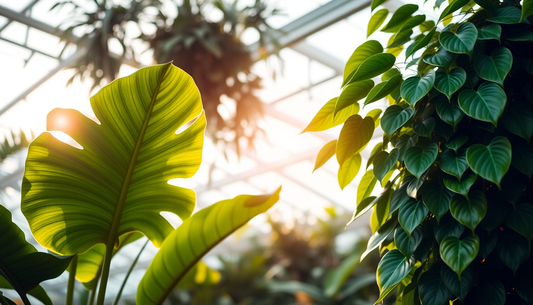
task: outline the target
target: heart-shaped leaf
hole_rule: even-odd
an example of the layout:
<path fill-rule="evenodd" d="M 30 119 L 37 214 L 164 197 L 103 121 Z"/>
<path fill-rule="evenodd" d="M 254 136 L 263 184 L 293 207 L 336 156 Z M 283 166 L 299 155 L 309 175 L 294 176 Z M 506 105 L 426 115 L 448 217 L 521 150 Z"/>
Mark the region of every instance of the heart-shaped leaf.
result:
<path fill-rule="evenodd" d="M 377 85 L 369 92 L 365 101 L 364 106 L 379 100 L 387 96 L 399 86 L 403 80 L 401 74 L 392 77 L 386 81 L 381 83 Z"/>
<path fill-rule="evenodd" d="M 422 227 L 418 226 L 411 234 L 409 237 L 402 228 L 397 228 L 394 235 L 394 242 L 399 251 L 406 257 L 411 257 L 419 245 L 423 238 L 424 233 Z"/>
<path fill-rule="evenodd" d="M 462 239 L 452 236 L 447 237 L 440 243 L 440 254 L 442 259 L 458 276 L 461 280 L 461 274 L 470 264 L 475 258 L 479 250 L 479 239 L 475 234 Z"/>
<path fill-rule="evenodd" d="M 391 201 L 389 211 L 389 216 L 394 212 L 404 205 L 406 202 L 412 199 L 407 193 L 407 188 L 411 182 L 415 179 L 413 176 L 408 176 L 401 181 L 400 185 L 396 191 L 394 193 L 391 198 Z"/>
<path fill-rule="evenodd" d="M 476 189 L 471 191 L 468 199 L 461 195 L 455 195 L 451 198 L 450 205 L 450 210 L 453 217 L 461 223 L 467 227 L 474 231 L 477 226 L 485 216 L 487 212 L 487 204 L 485 196 L 482 192 Z"/>
<path fill-rule="evenodd" d="M 500 187 L 500 181 L 510 167 L 512 155 L 512 151 L 510 143 L 508 139 L 499 135 L 493 139 L 487 147 L 481 144 L 475 144 L 468 148 L 467 155 L 467 161 L 472 170 L 483 178 L 492 182 Z"/>
<path fill-rule="evenodd" d="M 266 211 L 278 201 L 280 189 L 271 194 L 259 196 L 241 195 L 231 199 L 221 201 L 201 210 L 185 221 L 166 238 L 161 248 L 152 261 L 138 286 L 136 298 L 136 304 L 162 304 L 174 287 L 205 254 L 225 238 L 257 215 Z"/>
<path fill-rule="evenodd" d="M 422 174 L 420 178 L 415 178 L 411 181 L 407 187 L 406 192 L 410 197 L 415 199 L 419 199 L 418 192 L 421 188 L 426 180 L 426 178 L 428 174 L 428 172 L 426 172 Z"/>
<path fill-rule="evenodd" d="M 494 83 L 486 82 L 479 86 L 478 90 L 476 91 L 469 89 L 461 91 L 458 97 L 458 102 L 461 109 L 469 116 L 479 120 L 492 123 L 496 126 L 499 118 L 502 114 L 507 100 L 506 94 L 500 86 Z"/>
<path fill-rule="evenodd" d="M 396 58 L 393 54 L 387 53 L 380 53 L 371 56 L 363 62 L 360 65 L 349 80 L 348 83 L 359 82 L 364 80 L 368 80 L 381 74 L 391 69 L 395 62 Z"/>
<path fill-rule="evenodd" d="M 466 80 L 466 74 L 465 70 L 459 67 L 457 67 L 447 72 L 443 69 L 439 69 L 436 74 L 435 84 L 435 88 L 440 92 L 446 95 L 450 100 L 453 93 L 454 93 L 462 87 Z"/>
<path fill-rule="evenodd" d="M 381 182 L 385 176 L 394 166 L 398 160 L 399 156 L 399 149 L 393 149 L 390 154 L 385 151 L 382 151 L 377 154 L 376 155 L 373 162 L 374 164 L 374 169 L 373 169 L 375 177 Z"/>
<path fill-rule="evenodd" d="M 405 155 L 405 164 L 410 173 L 411 173 L 420 180 L 421 175 L 433 164 L 438 154 L 438 147 L 436 143 L 432 143 L 424 150 L 418 146 L 412 147 L 408 149 Z"/>
<path fill-rule="evenodd" d="M 505 24 L 512 24 L 519 23 L 521 19 L 521 15 L 522 11 L 518 8 L 514 6 L 506 6 L 495 11 L 495 13 L 490 17 L 486 20 L 494 23 Z"/>
<path fill-rule="evenodd" d="M 377 272 L 377 281 L 380 291 L 380 296 L 377 302 L 379 302 L 385 298 L 410 272 L 413 268 L 416 262 L 415 257 L 407 258 L 398 250 L 394 249 L 385 254 L 378 265 Z"/>
<path fill-rule="evenodd" d="M 347 160 L 355 154 L 359 153 L 368 143 L 371 139 L 374 131 L 374 120 L 370 117 L 361 118 L 359 115 L 352 115 L 345 123 L 340 133 L 336 148 L 336 155 L 339 165 L 343 165 L 346 160 Z"/>
<path fill-rule="evenodd" d="M 512 54 L 507 48 L 503 47 L 498 47 L 492 51 L 491 56 L 484 55 L 476 56 L 474 63 L 475 70 L 478 75 L 483 79 L 495 82 L 503 86 L 503 83 L 512 66 L 513 58 Z"/>
<path fill-rule="evenodd" d="M 444 97 L 437 100 L 436 105 L 436 109 L 439 116 L 443 121 L 451 125 L 454 129 L 460 121 L 461 121 L 465 114 L 464 113 L 459 106 L 456 98 L 453 98 L 449 101 L 444 98 Z"/>
<path fill-rule="evenodd" d="M 461 224 L 448 214 L 444 216 L 438 225 L 434 227 L 434 234 L 435 238 L 439 244 L 448 236 L 452 236 L 458 238 L 461 236 L 465 229 L 465 226 Z"/>
<path fill-rule="evenodd" d="M 423 57 L 423 61 L 428 64 L 431 65 L 446 68 L 444 69 L 449 69 L 450 66 L 453 61 L 457 56 L 457 54 L 450 52 L 444 48 L 442 47 L 438 49 L 438 50 L 435 54 L 431 55 L 427 55 Z"/>
<path fill-rule="evenodd" d="M 336 102 L 337 104 L 338 97 L 335 97 L 327 102 L 319 111 L 312 120 L 309 124 L 302 132 L 312 132 L 323 131 L 339 125 L 343 123 L 350 117 L 358 113 L 360 109 L 359 103 L 354 103 L 340 111 L 335 114 L 334 113 Z"/>
<path fill-rule="evenodd" d="M 478 33 L 477 29 L 474 24 L 469 22 L 465 22 L 459 26 L 455 33 L 450 30 L 446 30 L 442 32 L 439 36 L 439 40 L 442 46 L 447 50 L 453 53 L 460 53 L 467 54 L 471 57 L 477 39 Z"/>
<path fill-rule="evenodd" d="M 463 175 L 460 180 L 452 176 L 447 175 L 443 177 L 443 182 L 446 187 L 450 190 L 456 193 L 461 194 L 466 197 L 468 197 L 468 194 L 471 187 L 477 179 L 478 175 L 471 170 L 469 168 Z"/>
<path fill-rule="evenodd" d="M 494 39 L 500 41 L 501 31 L 502 31 L 501 27 L 497 24 L 490 24 L 484 26 L 480 29 L 478 31 L 478 40 L 489 40 Z"/>
<path fill-rule="evenodd" d="M 450 141 L 445 144 L 445 145 L 447 148 L 452 149 L 457 152 L 461 146 L 462 147 L 468 140 L 468 136 L 464 135 L 460 135 L 456 137 L 455 137 Z"/>
<path fill-rule="evenodd" d="M 338 178 L 339 186 L 343 189 L 355 178 L 361 166 L 362 160 L 361 155 L 357 153 L 344 162 L 340 167 L 338 173 Z"/>
<path fill-rule="evenodd" d="M 442 12 L 438 20 L 439 23 L 443 18 L 451 14 L 467 5 L 470 0 L 454 0 L 456 1 L 452 1 Z"/>
<path fill-rule="evenodd" d="M 411 136 L 408 134 L 402 134 L 398 139 L 394 145 L 399 151 L 400 152 L 399 159 L 401 161 L 405 160 L 404 159 L 405 152 L 411 147 L 415 146 L 416 144 L 415 137 Z"/>
<path fill-rule="evenodd" d="M 363 176 L 359 182 L 359 184 L 357 190 L 357 204 L 359 205 L 364 199 L 368 198 L 373 191 L 374 190 L 377 179 L 374 175 L 372 169 L 366 172 Z"/>
<path fill-rule="evenodd" d="M 418 5 L 412 4 L 406 4 L 397 9 L 386 26 L 381 29 L 382 32 L 392 33 L 396 33 L 409 18 L 410 16 L 418 10 Z"/>
<path fill-rule="evenodd" d="M 369 21 L 367 31 L 367 37 L 368 37 L 378 29 L 383 23 L 386 19 L 389 13 L 389 9 L 381 9 L 373 14 Z"/>
<path fill-rule="evenodd" d="M 466 268 L 461 274 L 461 278 L 451 269 L 444 265 L 441 270 L 441 275 L 444 283 L 448 289 L 462 301 L 463 301 L 467 294 L 472 288 L 476 282 L 477 278 L 476 273 L 474 272 L 472 267 Z"/>
<path fill-rule="evenodd" d="M 372 0 L 371 5 L 371 11 L 374 11 L 375 8 L 387 1 L 388 0 Z"/>
<path fill-rule="evenodd" d="M 320 150 L 318 154 L 315 162 L 315 166 L 313 172 L 324 165 L 335 153 L 337 140 L 334 140 L 329 142 Z"/>
<path fill-rule="evenodd" d="M 506 219 L 506 222 L 508 226 L 525 237 L 526 237 L 529 243 L 533 237 L 533 229 L 531 225 L 533 222 L 533 206 L 529 204 L 526 203 L 522 204 L 516 205 L 516 209 L 510 212 Z"/>
<path fill-rule="evenodd" d="M 405 22 L 404 22 L 398 32 L 402 32 L 410 30 L 416 27 L 424 22 L 426 18 L 426 15 L 422 14 L 408 18 Z"/>
<path fill-rule="evenodd" d="M 485 283 L 479 286 L 477 290 L 477 300 L 478 304 L 497 305 L 504 305 L 506 300 L 506 293 L 505 288 L 501 282 L 497 280 L 495 280 L 490 283 Z"/>
<path fill-rule="evenodd" d="M 419 40 L 414 42 L 410 45 L 406 51 L 406 59 L 410 57 L 412 55 L 417 51 L 427 46 L 435 34 L 437 27 L 433 27 L 426 35 L 425 37 Z"/>
<path fill-rule="evenodd" d="M 163 211 L 174 213 L 184 219 L 190 216 L 195 206 L 195 194 L 192 190 L 167 184 L 169 179 L 191 177 L 200 166 L 205 124 L 200 94 L 191 77 L 170 63 L 141 69 L 129 76 L 116 80 L 103 88 L 91 98 L 91 105 L 100 124 L 71 109 L 55 109 L 48 114 L 47 130 L 65 132 L 84 148 L 79 149 L 58 140 L 49 132 L 43 133 L 30 144 L 22 187 L 22 210 L 28 220 L 34 236 L 41 245 L 58 253 L 69 254 L 83 253 L 99 243 L 105 243 L 109 253 L 122 235 L 134 231 L 143 232 L 158 248 L 174 228 L 159 213 Z M 192 121 L 192 125 L 177 135 L 177 129 Z"/>
<path fill-rule="evenodd" d="M 407 78 L 402 84 L 400 88 L 402 98 L 403 98 L 413 107 L 424 96 L 429 93 L 435 82 L 435 70 L 429 70 L 423 77 L 415 76 Z"/>
<path fill-rule="evenodd" d="M 431 138 L 431 135 L 436 124 L 435 118 L 429 117 L 420 122 L 417 122 L 413 124 L 413 130 L 420 136 Z"/>
<path fill-rule="evenodd" d="M 438 183 L 434 181 L 430 181 L 425 184 L 422 191 L 422 195 L 423 201 L 426 206 L 436 217 L 439 223 L 441 218 L 449 209 L 450 201 L 453 193 L 443 186 Z"/>
<path fill-rule="evenodd" d="M 374 40 L 370 40 L 365 42 L 357 48 L 352 54 L 348 60 L 345 66 L 343 74 L 343 82 L 341 87 L 345 86 L 353 76 L 361 64 L 367 59 L 372 56 L 383 52 L 383 47 L 378 41 Z"/>
<path fill-rule="evenodd" d="M 511 132 L 525 139 L 529 142 L 530 139 L 533 134 L 533 112 L 529 108 L 522 106 L 514 106 L 512 107 L 506 107 L 506 108 L 502 116 L 501 120 L 505 128 Z"/>
<path fill-rule="evenodd" d="M 347 225 L 351 224 L 354 221 L 363 215 L 376 205 L 386 206 L 389 202 L 392 194 L 391 188 L 391 184 L 390 182 L 385 186 L 384 190 L 380 193 L 378 197 L 369 197 L 363 200 L 357 204 L 357 207 L 351 219 Z"/>
<path fill-rule="evenodd" d="M 339 112 L 348 107 L 356 103 L 360 100 L 367 96 L 367 95 L 375 84 L 372 80 L 362 80 L 364 81 L 355 82 L 348 84 L 343 90 L 337 100 L 335 106 L 334 113 L 335 117 Z"/>
<path fill-rule="evenodd" d="M 466 149 L 462 149 L 457 153 L 451 149 L 447 149 L 439 155 L 438 159 L 440 163 L 441 170 L 448 174 L 455 176 L 460 181 L 463 174 L 469 167 L 466 156 Z"/>
<path fill-rule="evenodd" d="M 530 254 L 530 245 L 525 237 L 508 229 L 509 232 L 498 238 L 497 252 L 498 256 L 503 263 L 510 268 L 515 272 L 521 264 L 522 264 L 529 258 Z"/>
<path fill-rule="evenodd" d="M 400 224 L 409 237 L 411 234 L 427 215 L 429 211 L 424 205 L 422 200 L 417 201 L 413 199 L 411 200 L 407 200 L 399 209 L 399 214 L 398 219 Z"/>
<path fill-rule="evenodd" d="M 398 224 L 397 217 L 392 217 L 383 224 L 370 238 L 367 245 L 367 249 L 365 251 L 361 256 L 361 261 L 372 251 L 378 247 L 394 230 Z"/>
<path fill-rule="evenodd" d="M 387 108 L 382 118 L 381 123 L 382 128 L 387 135 L 391 135 L 398 129 L 404 125 L 413 115 L 414 111 L 410 107 L 404 108 L 398 105 L 392 105 Z"/>
<path fill-rule="evenodd" d="M 380 117 L 383 111 L 380 109 L 374 109 L 370 111 L 366 114 L 366 117 L 370 117 L 374 120 L 375 126 L 375 128 L 379 127 L 380 123 Z"/>
<path fill-rule="evenodd" d="M 419 281 L 419 287 L 420 299 L 422 300 L 422 304 L 426 304 L 443 305 L 447 302 L 452 298 L 452 293 L 448 289 L 445 284 L 441 276 L 441 268 L 440 264 L 434 264 L 429 271 L 422 274 Z"/>

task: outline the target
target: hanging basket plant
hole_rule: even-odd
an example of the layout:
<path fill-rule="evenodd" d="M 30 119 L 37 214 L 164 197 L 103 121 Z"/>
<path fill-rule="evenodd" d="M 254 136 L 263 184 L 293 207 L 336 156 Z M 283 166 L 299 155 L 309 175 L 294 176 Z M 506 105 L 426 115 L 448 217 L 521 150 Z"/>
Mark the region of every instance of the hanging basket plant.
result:
<path fill-rule="evenodd" d="M 346 65 L 340 96 L 327 102 L 305 131 L 320 131 L 344 123 L 338 140 L 327 144 L 317 157 L 317 168 L 335 154 L 339 165 L 339 183 L 343 186 L 353 180 L 362 165 L 360 153 L 373 137 L 379 125 L 383 131 L 383 140 L 374 147 L 366 164 L 366 172 L 358 185 L 357 206 L 352 221 L 372 210 L 371 225 L 374 234 L 363 257 L 372 250 L 379 248 L 382 258 L 377 270 L 377 282 L 381 292 L 376 304 L 395 291 L 400 304 L 442 305 L 447 304 L 533 304 L 532 260 L 530 256 L 533 233 L 533 201 L 531 176 L 533 172 L 533 147 L 530 142 L 533 128 L 533 1 L 457 0 L 453 1 L 435 1 L 435 7 L 443 7 L 437 21 L 427 20 L 424 14 L 416 15 L 418 5 L 406 4 L 399 8 L 380 31 L 393 34 L 386 47 L 374 40 L 369 40 L 356 49 Z M 389 14 L 387 9 L 375 9 L 385 1 L 373 0 L 371 8 L 374 12 L 369 24 L 369 35 L 381 27 Z M 378 109 L 370 111 L 366 117 L 359 116 L 360 104 L 369 107 L 384 97 L 390 104 L 383 113 Z M 384 190 L 377 196 L 372 196 L 378 180 Z M 403 48 L 406 61 L 396 58 Z M 372 79 L 380 76 L 382 82 L 376 85 Z"/>

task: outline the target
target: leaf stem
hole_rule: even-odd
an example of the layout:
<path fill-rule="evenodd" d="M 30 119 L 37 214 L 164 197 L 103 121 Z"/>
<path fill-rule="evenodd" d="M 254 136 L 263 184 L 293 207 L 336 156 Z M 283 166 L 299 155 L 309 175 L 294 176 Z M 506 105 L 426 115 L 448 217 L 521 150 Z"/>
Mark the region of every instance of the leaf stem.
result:
<path fill-rule="evenodd" d="M 78 256 L 79 255 L 75 255 L 70 264 L 70 270 L 69 274 L 67 290 L 66 301 L 66 305 L 72 305 L 73 303 L 73 299 L 75 283 L 76 279 L 75 278 L 77 268 Z"/>
<path fill-rule="evenodd" d="M 149 240 L 146 240 L 146 241 L 140 250 L 136 258 L 135 258 L 126 274 L 122 284 L 118 292 L 114 302 L 113 305 L 118 305 L 118 303 L 124 288 L 130 275 L 138 261 L 142 253 L 149 242 Z"/>
<path fill-rule="evenodd" d="M 91 287 L 91 291 L 87 305 L 91 305 L 95 302 L 94 301 L 96 294 L 96 292 L 101 275 L 102 271 L 102 265 L 101 263 L 97 272 L 96 276 L 93 281 L 93 286 Z"/>
<path fill-rule="evenodd" d="M 108 242 L 108 244 L 106 247 L 105 258 L 104 257 L 103 269 L 101 277 L 100 287 L 98 292 L 97 301 L 97 305 L 104 305 L 106 287 L 109 275 L 110 269 L 110 265 L 114 247 L 112 242 L 110 246 Z"/>
<path fill-rule="evenodd" d="M 3 294 L 0 290 L 0 304 L 5 305 L 9 305 L 9 304 L 3 295 Z"/>

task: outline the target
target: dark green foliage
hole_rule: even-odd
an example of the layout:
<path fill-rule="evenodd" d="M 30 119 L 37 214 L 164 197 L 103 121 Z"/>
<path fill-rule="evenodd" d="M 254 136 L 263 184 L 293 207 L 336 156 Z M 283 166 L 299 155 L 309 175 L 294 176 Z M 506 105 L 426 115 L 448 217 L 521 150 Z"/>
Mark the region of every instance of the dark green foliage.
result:
<path fill-rule="evenodd" d="M 383 243 L 382 260 L 377 272 L 381 294 L 378 301 L 396 289 L 398 304 L 519 304 L 533 304 L 532 260 L 530 256 L 533 233 L 533 198 L 531 177 L 533 173 L 533 147 L 530 141 L 533 131 L 533 6 L 532 1 L 456 0 L 435 2 L 435 6 L 446 5 L 436 25 L 424 22 L 419 36 L 409 24 L 416 23 L 414 5 L 410 4 L 400 8 L 381 31 L 394 34 L 390 42 L 399 48 L 405 42 L 407 58 L 405 62 L 396 61 L 397 66 L 404 67 L 399 95 L 391 94 L 387 96 L 390 105 L 384 112 L 380 122 L 384 135 L 378 158 L 373 158 L 373 172 L 381 178 L 393 162 L 386 157 L 395 149 L 398 174 L 387 191 L 392 192 L 388 217 L 382 222 L 390 225 L 398 221 L 394 236 L 394 245 Z M 361 216 L 364 207 L 360 204 L 355 215 Z M 375 238 L 371 248 L 377 248 Z M 403 21 L 393 17 L 402 15 Z M 383 234 L 390 234 L 388 226 Z"/>

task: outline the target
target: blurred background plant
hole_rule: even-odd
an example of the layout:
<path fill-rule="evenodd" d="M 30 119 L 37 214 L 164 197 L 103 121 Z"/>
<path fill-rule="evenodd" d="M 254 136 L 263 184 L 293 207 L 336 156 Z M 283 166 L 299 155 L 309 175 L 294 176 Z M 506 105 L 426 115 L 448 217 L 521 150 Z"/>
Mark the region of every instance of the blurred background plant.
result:
<path fill-rule="evenodd" d="M 88 79 L 93 81 L 93 91 L 117 78 L 122 63 L 139 66 L 136 60 L 136 52 L 152 56 L 154 63 L 172 62 L 192 76 L 202 95 L 202 99 L 208 122 L 208 133 L 217 144 L 224 148 L 230 143 L 240 157 L 242 147 L 253 149 L 253 140 L 262 129 L 256 124 L 263 115 L 262 104 L 254 91 L 261 88 L 261 78 L 250 70 L 254 63 L 251 52 L 241 39 L 243 33 L 251 28 L 258 34 L 260 47 L 275 40 L 271 35 L 275 30 L 267 23 L 268 18 L 280 14 L 279 10 L 271 7 L 263 0 L 255 0 L 254 5 L 244 6 L 237 1 L 213 0 L 149 0 L 117 1 L 105 0 L 83 1 L 68 0 L 56 3 L 51 10 L 71 10 L 70 16 L 58 28 L 66 28 L 61 38 L 66 41 L 75 34 L 77 47 L 87 49 L 87 53 L 68 67 L 76 71 L 68 84 L 78 77 L 81 81 Z M 66 44 L 63 51 L 69 50 L 70 45 Z"/>

